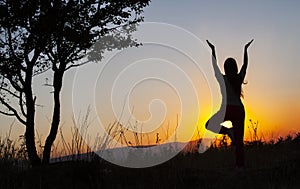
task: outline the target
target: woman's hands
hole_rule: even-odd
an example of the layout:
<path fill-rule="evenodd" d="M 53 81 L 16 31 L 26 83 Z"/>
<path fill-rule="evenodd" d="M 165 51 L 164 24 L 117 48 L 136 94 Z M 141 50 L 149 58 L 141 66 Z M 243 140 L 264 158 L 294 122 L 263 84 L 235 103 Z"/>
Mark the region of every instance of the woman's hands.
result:
<path fill-rule="evenodd" d="M 245 45 L 244 50 L 244 63 L 241 69 L 240 74 L 242 77 L 243 78 L 244 78 L 246 74 L 246 70 L 248 65 L 248 54 L 247 52 L 248 48 L 254 40 L 253 38 L 252 40 Z"/>
<path fill-rule="evenodd" d="M 207 40 L 206 39 L 207 44 L 208 44 L 212 51 L 212 64 L 214 69 L 215 75 L 218 81 L 223 81 L 222 78 L 223 80 L 223 76 L 217 64 L 216 54 L 215 50 L 215 46 Z"/>
<path fill-rule="evenodd" d="M 215 46 L 207 40 L 206 39 L 207 44 L 208 44 L 212 51 L 212 55 L 214 58 L 213 62 L 214 61 L 216 61 L 216 55 L 215 50 Z"/>
<path fill-rule="evenodd" d="M 215 49 L 214 45 L 207 40 L 206 41 L 208 45 L 209 45 L 213 52 Z"/>
<path fill-rule="evenodd" d="M 253 38 L 252 40 L 245 45 L 245 50 L 249 49 L 248 48 L 254 40 Z"/>
<path fill-rule="evenodd" d="M 206 41 L 210 48 L 214 51 L 215 50 L 215 46 L 210 42 L 207 40 Z M 245 45 L 245 49 L 248 49 L 251 44 L 254 40 L 253 38 L 252 40 Z"/>

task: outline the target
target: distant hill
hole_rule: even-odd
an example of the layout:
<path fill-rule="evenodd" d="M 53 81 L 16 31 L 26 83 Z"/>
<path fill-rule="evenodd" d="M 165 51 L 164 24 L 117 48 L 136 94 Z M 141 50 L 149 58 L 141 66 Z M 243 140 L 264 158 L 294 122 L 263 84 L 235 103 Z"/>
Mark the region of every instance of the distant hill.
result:
<path fill-rule="evenodd" d="M 198 145 L 201 140 L 196 140 L 189 142 L 174 142 L 155 145 L 150 145 L 128 146 L 109 149 L 99 150 L 101 151 L 87 153 L 70 155 L 66 156 L 51 158 L 50 162 L 53 163 L 57 162 L 74 161 L 74 160 L 81 161 L 91 161 L 96 159 L 101 160 L 103 156 L 105 160 L 106 159 L 116 158 L 126 160 L 131 154 L 135 154 L 140 157 L 145 156 L 157 156 L 164 155 L 175 156 L 178 152 L 189 153 L 197 152 L 198 148 Z"/>

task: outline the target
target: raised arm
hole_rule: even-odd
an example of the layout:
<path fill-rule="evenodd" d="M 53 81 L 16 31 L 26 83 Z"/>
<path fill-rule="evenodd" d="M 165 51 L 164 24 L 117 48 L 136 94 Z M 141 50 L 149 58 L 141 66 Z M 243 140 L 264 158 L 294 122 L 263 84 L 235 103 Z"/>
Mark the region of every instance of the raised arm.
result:
<path fill-rule="evenodd" d="M 216 77 L 218 81 L 221 79 L 222 79 L 222 74 L 217 64 L 216 54 L 215 52 L 215 48 L 213 44 L 212 44 L 207 40 L 206 39 L 207 44 L 208 44 L 212 51 L 212 63 L 215 74 Z"/>
<path fill-rule="evenodd" d="M 242 78 L 243 81 L 245 77 L 248 64 L 248 53 L 247 51 L 249 47 L 253 41 L 255 39 L 253 39 L 245 45 L 244 50 L 244 62 L 240 71 L 240 73 L 239 73 Z"/>

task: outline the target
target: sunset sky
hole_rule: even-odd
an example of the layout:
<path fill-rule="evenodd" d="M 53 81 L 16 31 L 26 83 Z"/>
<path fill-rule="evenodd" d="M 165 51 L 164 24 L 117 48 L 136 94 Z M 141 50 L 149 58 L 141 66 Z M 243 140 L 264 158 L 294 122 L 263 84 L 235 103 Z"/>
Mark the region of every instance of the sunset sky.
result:
<path fill-rule="evenodd" d="M 177 0 L 169 1 L 153 0 L 144 12 L 145 22 L 139 26 L 134 36 L 145 45 L 139 48 L 131 48 L 123 51 L 106 53 L 104 61 L 96 64 L 92 63 L 66 72 L 62 94 L 62 115 L 61 124 L 66 135 L 70 134 L 68 127 L 72 125 L 72 115 L 83 115 L 89 105 L 91 106 L 91 135 L 101 131 L 99 124 L 107 125 L 122 116 L 119 121 L 123 124 L 129 123 L 131 127 L 143 125 L 137 130 L 151 133 L 151 140 L 155 141 L 155 135 L 158 131 L 163 139 L 168 131 L 170 136 L 179 124 L 176 136 L 177 140 L 185 141 L 191 138 L 198 127 L 203 133 L 203 127 L 209 116 L 218 110 L 221 98 L 217 82 L 214 77 L 211 63 L 210 50 L 205 43 L 206 38 L 210 40 L 216 47 L 218 63 L 222 71 L 224 62 L 227 57 L 234 57 L 237 61 L 240 69 L 243 59 L 243 47 L 250 40 L 255 39 L 249 50 L 249 64 L 246 77 L 247 84 L 243 85 L 246 114 L 245 126 L 247 138 L 249 119 L 259 122 L 259 129 L 268 137 L 276 137 L 300 131 L 300 84 L 300 64 L 298 56 L 300 49 L 299 1 L 286 0 L 246 1 L 231 0 L 227 1 L 203 1 L 193 0 L 181 1 Z M 45 78 L 51 78 L 51 73 L 47 73 L 36 78 L 34 84 L 38 104 L 43 105 L 37 107 L 37 129 L 44 139 L 49 131 L 51 116 L 51 89 L 44 86 Z M 0 115 L 1 124 L 0 133 L 4 135 L 13 119 Z M 14 137 L 24 133 L 25 128 L 16 121 L 13 128 Z M 127 101 L 129 106 L 122 107 Z"/>

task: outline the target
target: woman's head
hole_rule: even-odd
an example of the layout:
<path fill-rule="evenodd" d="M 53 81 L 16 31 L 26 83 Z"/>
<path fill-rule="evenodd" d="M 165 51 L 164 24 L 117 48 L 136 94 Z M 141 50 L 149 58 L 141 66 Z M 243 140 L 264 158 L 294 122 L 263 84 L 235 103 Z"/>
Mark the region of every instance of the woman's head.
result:
<path fill-rule="evenodd" d="M 234 58 L 227 58 L 224 63 L 224 70 L 226 75 L 231 76 L 236 75 L 238 73 L 238 69 L 237 64 Z"/>

